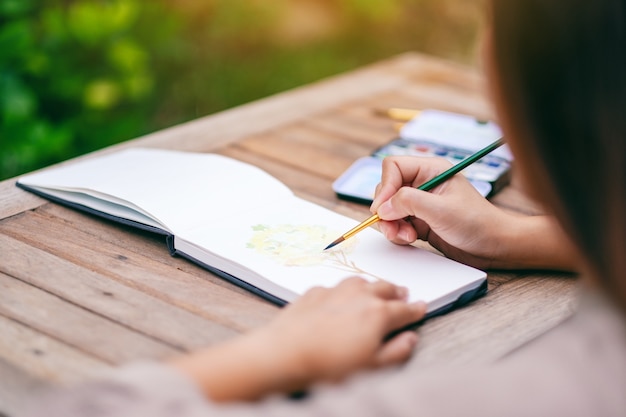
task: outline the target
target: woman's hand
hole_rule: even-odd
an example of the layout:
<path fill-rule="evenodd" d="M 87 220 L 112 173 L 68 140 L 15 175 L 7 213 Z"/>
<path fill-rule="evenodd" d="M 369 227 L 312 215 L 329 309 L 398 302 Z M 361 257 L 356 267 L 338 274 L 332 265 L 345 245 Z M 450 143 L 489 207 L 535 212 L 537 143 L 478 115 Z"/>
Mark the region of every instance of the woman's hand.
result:
<path fill-rule="evenodd" d="M 496 207 L 478 193 L 465 177 L 458 174 L 429 192 L 419 191 L 417 187 L 449 168 L 452 164 L 441 158 L 389 157 L 384 159 L 382 178 L 370 210 L 382 219 L 378 226 L 389 241 L 399 244 L 409 244 L 418 239 L 426 241 L 450 258 L 482 269 L 495 268 L 542 268 L 568 270 L 576 269 L 574 250 L 556 222 L 550 216 L 521 216 L 506 212 Z"/>
<path fill-rule="evenodd" d="M 325 381 L 338 381 L 359 370 L 397 364 L 409 358 L 417 340 L 417 334 L 411 330 L 403 332 L 388 340 L 384 339 L 392 331 L 422 319 L 426 306 L 422 303 L 406 303 L 407 290 L 384 281 L 369 282 L 357 277 L 347 279 L 334 288 L 314 288 L 280 312 L 277 318 L 267 326 L 220 346 L 175 360 L 173 364 L 197 382 L 208 396 L 215 401 L 254 400 L 270 393 L 282 392 L 286 393 L 303 389 L 316 382 Z"/>
<path fill-rule="evenodd" d="M 385 336 L 395 330 L 422 318 L 426 309 L 424 303 L 410 304 L 406 302 L 407 290 L 384 281 L 368 282 L 361 278 L 354 277 L 346 279 L 335 288 L 314 288 L 293 304 L 286 307 L 284 312 L 264 330 L 265 336 L 280 342 L 296 369 L 300 371 L 305 382 L 320 380 L 339 380 L 359 369 L 386 366 L 404 361 L 409 357 L 418 337 L 414 331 L 407 331 L 383 343 Z"/>

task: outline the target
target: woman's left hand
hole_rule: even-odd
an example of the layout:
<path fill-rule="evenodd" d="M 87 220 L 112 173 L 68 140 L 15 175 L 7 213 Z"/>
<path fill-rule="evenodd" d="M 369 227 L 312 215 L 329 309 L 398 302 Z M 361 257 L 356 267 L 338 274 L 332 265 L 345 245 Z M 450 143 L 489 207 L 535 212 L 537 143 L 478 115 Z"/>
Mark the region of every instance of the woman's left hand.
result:
<path fill-rule="evenodd" d="M 397 364 L 409 358 L 417 341 L 417 334 L 412 331 L 405 331 L 388 340 L 386 336 L 393 331 L 421 319 L 425 312 L 425 303 L 406 303 L 406 289 L 384 281 L 368 282 L 360 278 L 352 277 L 333 288 L 314 288 L 280 312 L 277 318 L 267 326 L 220 346 L 176 360 L 174 364 L 197 381 L 211 399 L 218 401 L 245 400 L 256 399 L 273 392 L 290 392 L 303 389 L 317 381 L 338 381 L 359 370 Z"/>

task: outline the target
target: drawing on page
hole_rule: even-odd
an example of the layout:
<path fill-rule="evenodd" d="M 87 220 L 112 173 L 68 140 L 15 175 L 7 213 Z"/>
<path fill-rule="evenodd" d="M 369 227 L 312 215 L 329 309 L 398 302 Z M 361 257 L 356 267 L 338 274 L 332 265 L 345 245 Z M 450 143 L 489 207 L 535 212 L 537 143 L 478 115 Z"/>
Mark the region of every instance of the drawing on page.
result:
<path fill-rule="evenodd" d="M 312 266 L 316 265 L 330 267 L 351 273 L 365 275 L 377 279 L 381 278 L 358 267 L 348 256 L 358 244 L 358 238 L 353 238 L 332 249 L 324 251 L 327 242 L 336 238 L 341 233 L 319 225 L 303 225 L 283 224 L 271 226 L 263 224 L 252 225 L 253 234 L 246 246 L 260 254 L 268 257 L 285 266 Z"/>

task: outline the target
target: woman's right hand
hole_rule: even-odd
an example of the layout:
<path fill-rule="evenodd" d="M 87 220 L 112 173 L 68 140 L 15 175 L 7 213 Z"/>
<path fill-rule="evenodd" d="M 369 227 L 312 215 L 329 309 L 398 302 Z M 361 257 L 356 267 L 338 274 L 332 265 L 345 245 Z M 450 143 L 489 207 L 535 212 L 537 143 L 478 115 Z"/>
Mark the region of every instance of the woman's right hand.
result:
<path fill-rule="evenodd" d="M 574 268 L 571 256 L 571 248 L 556 222 L 550 216 L 523 216 L 505 212 L 492 204 L 478 193 L 465 177 L 457 175 L 428 192 L 418 190 L 417 187 L 449 168 L 451 164 L 442 158 L 397 157 L 386 157 L 383 162 L 382 180 L 377 189 L 375 198 L 371 206 L 371 211 L 378 214 L 381 219 L 379 226 L 384 235 L 391 241 L 398 244 L 409 244 L 419 239 L 426 241 L 448 257 L 481 269 L 498 268 L 545 268 L 570 270 Z"/>

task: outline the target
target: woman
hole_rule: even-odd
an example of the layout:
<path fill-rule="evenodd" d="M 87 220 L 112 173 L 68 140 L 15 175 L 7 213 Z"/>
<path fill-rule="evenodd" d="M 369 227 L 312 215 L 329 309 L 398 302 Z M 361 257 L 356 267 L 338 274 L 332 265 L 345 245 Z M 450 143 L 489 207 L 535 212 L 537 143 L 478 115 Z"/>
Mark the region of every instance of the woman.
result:
<path fill-rule="evenodd" d="M 382 216 L 381 229 L 389 239 L 401 245 L 421 238 L 429 241 L 446 255 L 480 267 L 543 267 L 580 270 L 584 284 L 580 308 L 575 316 L 547 334 L 496 363 L 468 369 L 450 369 L 413 373 L 408 369 L 393 374 L 378 372 L 345 379 L 357 371 L 401 362 L 409 357 L 416 340 L 415 334 L 407 331 L 384 343 L 383 335 L 423 316 L 423 304 L 406 304 L 404 290 L 384 283 L 369 284 L 352 278 L 333 289 L 315 289 L 287 308 L 269 326 L 225 344 L 172 361 L 169 365 L 143 364 L 123 368 L 107 378 L 55 396 L 40 409 L 41 415 L 153 415 L 157 416 L 246 415 L 306 416 L 313 415 L 425 415 L 448 416 L 471 415 L 557 415 L 561 416 L 626 415 L 626 165 L 626 4 L 621 0 L 492 0 L 492 24 L 486 47 L 486 64 L 494 103 L 527 190 L 541 200 L 555 216 L 525 218 L 504 213 L 477 195 L 463 177 L 455 178 L 427 194 L 406 186 L 424 182 L 445 167 L 441 161 L 418 159 L 388 159 L 372 210 Z M 336 382 L 313 390 L 307 398 L 293 402 L 279 395 L 267 400 L 251 402 L 274 394 L 284 394 L 307 388 L 318 382 Z"/>

